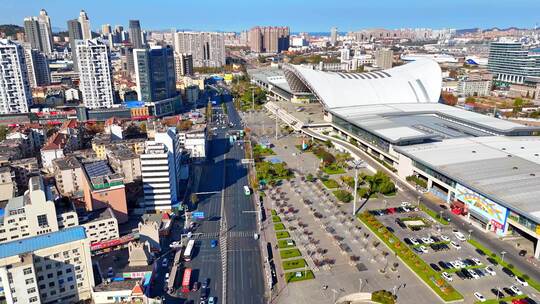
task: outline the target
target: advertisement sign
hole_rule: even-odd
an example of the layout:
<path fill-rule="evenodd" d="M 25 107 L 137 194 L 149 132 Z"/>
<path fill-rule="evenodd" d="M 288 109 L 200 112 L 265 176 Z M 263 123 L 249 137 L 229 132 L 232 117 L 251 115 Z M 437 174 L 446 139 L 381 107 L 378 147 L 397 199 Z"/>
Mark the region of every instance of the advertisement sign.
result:
<path fill-rule="evenodd" d="M 496 227 L 501 229 L 505 226 L 508 210 L 504 207 L 477 193 L 459 184 L 456 184 L 456 199 L 466 204 L 469 210 L 472 210 L 481 215 L 489 221 Z"/>
<path fill-rule="evenodd" d="M 204 217 L 204 212 L 200 211 L 195 211 L 197 212 L 192 212 L 192 218 L 197 219 L 204 219 L 205 215 Z"/>

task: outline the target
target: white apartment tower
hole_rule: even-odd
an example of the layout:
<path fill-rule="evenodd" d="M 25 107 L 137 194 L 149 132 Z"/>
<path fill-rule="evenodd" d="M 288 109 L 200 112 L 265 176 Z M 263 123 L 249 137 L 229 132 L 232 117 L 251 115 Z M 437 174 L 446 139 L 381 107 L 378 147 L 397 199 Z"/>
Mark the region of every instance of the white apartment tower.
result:
<path fill-rule="evenodd" d="M 106 44 L 96 38 L 92 40 L 78 40 L 76 45 L 77 49 L 77 56 L 80 79 L 80 88 L 85 107 L 93 109 L 98 108 L 108 108 L 112 107 L 114 98 L 113 93 L 112 69 L 109 50 Z"/>
<path fill-rule="evenodd" d="M 29 82 L 24 50 L 22 46 L 7 39 L 0 39 L 0 61 L 1 65 L 0 74 L 0 114 L 27 113 L 29 107 L 32 103 L 32 96 Z"/>
<path fill-rule="evenodd" d="M 39 25 L 39 29 L 43 50 L 46 54 L 51 54 L 53 50 L 53 38 L 51 26 L 50 18 L 47 13 L 44 9 L 41 9 L 40 12 L 39 16 L 37 17 Z"/>
<path fill-rule="evenodd" d="M 81 25 L 82 36 L 84 40 L 87 40 L 92 39 L 91 28 L 89 19 L 85 11 L 83 10 L 81 10 L 78 20 Z"/>
<path fill-rule="evenodd" d="M 175 52 L 180 53 L 191 54 L 193 57 L 193 67 L 220 67 L 225 65 L 225 47 L 224 36 L 222 33 L 210 32 L 179 32 L 175 34 Z"/>
<path fill-rule="evenodd" d="M 145 153 L 140 156 L 141 160 L 141 171 L 142 175 L 145 204 L 145 209 L 149 211 L 164 211 L 172 209 L 172 205 L 177 203 L 178 199 L 177 194 L 177 178 L 180 168 L 180 161 L 181 149 L 177 141 L 175 128 L 168 128 L 162 131 L 156 131 L 154 141 L 147 141 L 145 149 Z"/>

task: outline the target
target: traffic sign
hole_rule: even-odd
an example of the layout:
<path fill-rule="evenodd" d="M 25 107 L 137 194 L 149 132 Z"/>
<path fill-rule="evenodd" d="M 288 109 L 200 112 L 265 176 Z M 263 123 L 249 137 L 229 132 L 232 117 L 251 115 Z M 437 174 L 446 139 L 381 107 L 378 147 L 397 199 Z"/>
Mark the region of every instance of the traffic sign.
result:
<path fill-rule="evenodd" d="M 204 212 L 200 211 L 195 211 L 197 212 L 192 212 L 192 218 L 199 219 L 204 219 L 205 215 L 204 217 Z"/>
<path fill-rule="evenodd" d="M 243 164 L 248 164 L 253 163 L 253 159 L 242 159 L 241 162 Z"/>

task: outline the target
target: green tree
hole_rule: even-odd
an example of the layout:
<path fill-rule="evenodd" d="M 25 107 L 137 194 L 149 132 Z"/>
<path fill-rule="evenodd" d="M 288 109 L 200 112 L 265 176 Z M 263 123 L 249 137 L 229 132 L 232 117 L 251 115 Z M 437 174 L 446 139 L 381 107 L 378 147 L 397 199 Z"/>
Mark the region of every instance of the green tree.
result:
<path fill-rule="evenodd" d="M 0 140 L 2 140 L 6 139 L 7 135 L 9 132 L 9 130 L 7 126 L 1 125 L 0 128 Z"/>
<path fill-rule="evenodd" d="M 513 104 L 513 113 L 516 114 L 520 112 L 521 112 L 522 109 L 524 104 L 524 100 L 521 98 L 515 98 Z"/>

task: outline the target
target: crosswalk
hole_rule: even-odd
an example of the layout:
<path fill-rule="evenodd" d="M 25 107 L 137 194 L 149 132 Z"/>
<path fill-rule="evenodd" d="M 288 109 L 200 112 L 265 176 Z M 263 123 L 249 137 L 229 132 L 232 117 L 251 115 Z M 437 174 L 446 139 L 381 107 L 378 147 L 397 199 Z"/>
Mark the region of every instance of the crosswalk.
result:
<path fill-rule="evenodd" d="M 252 238 L 256 232 L 252 231 L 230 231 L 226 233 L 227 237 L 235 238 L 239 238 L 248 237 Z M 192 239 L 215 239 L 219 237 L 219 232 L 215 232 L 213 233 L 196 233 L 192 235 Z"/>

